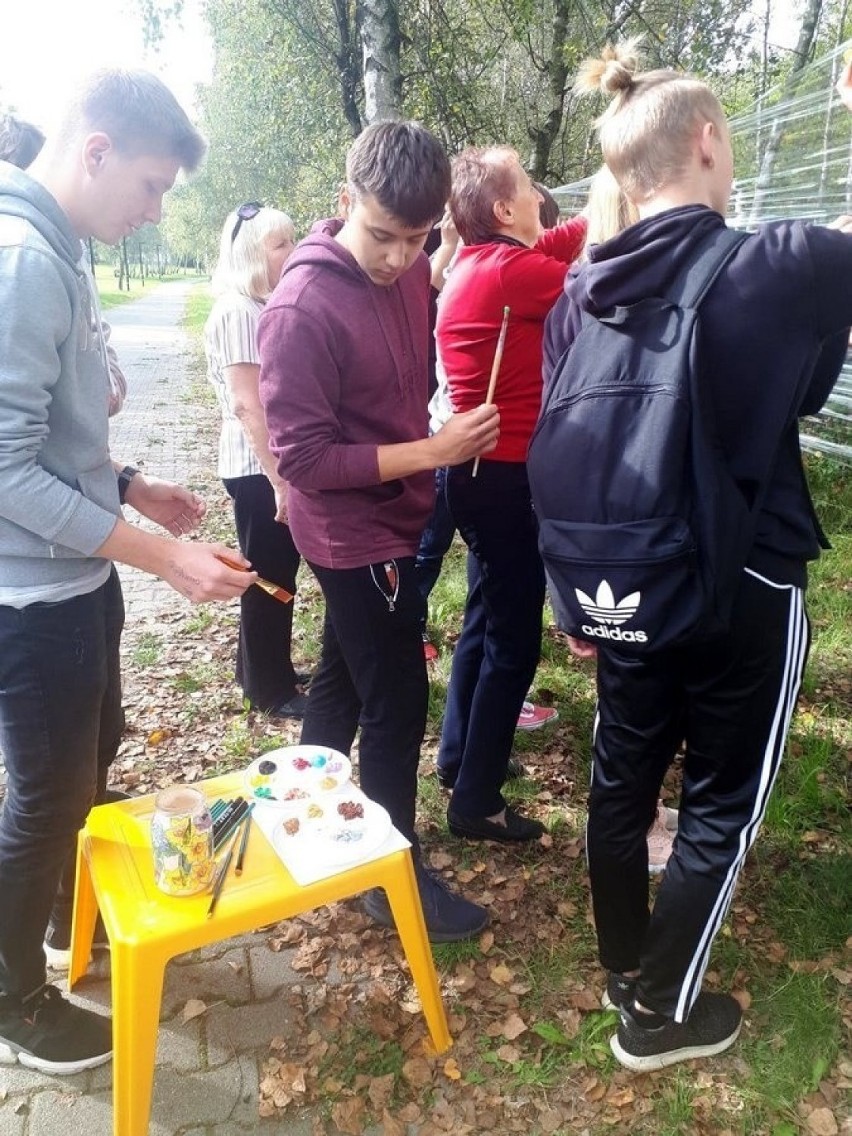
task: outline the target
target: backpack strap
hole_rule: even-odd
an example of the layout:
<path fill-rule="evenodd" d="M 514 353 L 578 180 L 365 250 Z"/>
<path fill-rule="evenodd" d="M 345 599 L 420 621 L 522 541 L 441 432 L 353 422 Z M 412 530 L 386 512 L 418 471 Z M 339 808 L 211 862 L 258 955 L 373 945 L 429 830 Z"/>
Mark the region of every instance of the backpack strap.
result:
<path fill-rule="evenodd" d="M 745 232 L 733 230 L 723 226 L 714 230 L 703 243 L 677 278 L 668 293 L 668 298 L 683 308 L 697 309 L 724 266 L 731 258 L 736 250 L 749 235 Z"/>

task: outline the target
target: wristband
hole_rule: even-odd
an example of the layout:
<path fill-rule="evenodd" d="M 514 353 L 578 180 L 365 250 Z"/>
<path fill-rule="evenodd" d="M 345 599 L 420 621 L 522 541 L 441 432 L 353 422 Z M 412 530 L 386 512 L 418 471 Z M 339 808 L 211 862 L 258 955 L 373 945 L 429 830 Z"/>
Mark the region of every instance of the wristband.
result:
<path fill-rule="evenodd" d="M 122 505 L 126 503 L 126 498 L 132 479 L 141 471 L 133 466 L 127 465 L 117 475 L 119 500 Z"/>

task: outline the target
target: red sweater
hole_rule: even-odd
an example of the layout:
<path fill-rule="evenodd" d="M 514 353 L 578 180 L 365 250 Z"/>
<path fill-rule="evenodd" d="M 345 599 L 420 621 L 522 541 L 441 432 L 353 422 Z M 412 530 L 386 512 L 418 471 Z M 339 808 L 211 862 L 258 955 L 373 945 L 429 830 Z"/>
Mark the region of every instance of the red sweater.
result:
<path fill-rule="evenodd" d="M 495 397 L 501 415 L 498 445 L 483 460 L 525 462 L 528 444 L 539 413 L 542 394 L 542 338 L 545 318 L 562 292 L 567 268 L 582 252 L 587 228 L 585 219 L 579 216 L 545 232 L 533 248 L 502 240 L 462 248 L 439 301 L 436 335 L 441 360 L 447 375 L 451 401 L 457 413 L 479 406 L 485 399 L 505 305 L 510 308 L 508 329 Z"/>

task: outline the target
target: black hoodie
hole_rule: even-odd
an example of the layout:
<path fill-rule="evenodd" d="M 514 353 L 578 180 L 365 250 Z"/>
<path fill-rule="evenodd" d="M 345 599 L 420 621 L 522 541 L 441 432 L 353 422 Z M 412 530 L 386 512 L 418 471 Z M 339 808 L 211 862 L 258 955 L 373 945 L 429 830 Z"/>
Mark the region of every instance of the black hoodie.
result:
<path fill-rule="evenodd" d="M 802 470 L 796 418 L 819 411 L 831 391 L 845 356 L 852 317 L 852 235 L 799 222 L 781 222 L 765 225 L 742 243 L 711 289 L 701 306 L 702 349 L 706 354 L 719 433 L 733 474 L 748 495 L 771 473 L 750 565 L 778 582 L 806 585 L 806 561 L 817 558 L 822 539 Z M 567 276 L 564 293 L 547 319 L 544 349 L 544 380 L 546 389 L 559 356 L 571 345 L 579 329 L 581 308 L 595 314 L 666 293 L 698 244 L 714 229 L 725 224 L 720 214 L 702 205 L 675 208 L 636 223 L 613 239 L 590 250 L 588 263 Z"/>

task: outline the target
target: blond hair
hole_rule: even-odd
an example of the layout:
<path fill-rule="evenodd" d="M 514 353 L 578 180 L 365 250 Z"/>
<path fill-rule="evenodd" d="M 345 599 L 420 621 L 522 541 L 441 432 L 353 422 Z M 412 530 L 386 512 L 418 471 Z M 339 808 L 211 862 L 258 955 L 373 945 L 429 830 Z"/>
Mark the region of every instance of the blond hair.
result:
<path fill-rule="evenodd" d="M 274 208 L 262 207 L 255 215 L 241 223 L 234 237 L 234 230 L 238 220 L 237 210 L 232 212 L 227 217 L 221 234 L 219 256 L 212 278 L 212 289 L 215 295 L 234 291 L 262 303 L 267 300 L 271 292 L 268 277 L 266 239 L 271 235 L 280 235 L 295 240 L 295 230 L 291 218 L 285 213 Z"/>
<path fill-rule="evenodd" d="M 603 165 L 593 177 L 590 186 L 588 199 L 584 214 L 587 220 L 586 248 L 592 245 L 602 243 L 610 239 L 632 224 L 639 220 L 638 210 L 622 190 L 608 166 Z"/>
<path fill-rule="evenodd" d="M 720 102 L 707 85 L 694 77 L 670 70 L 655 70 L 639 74 L 639 39 L 632 39 L 618 45 L 607 44 L 599 58 L 586 60 L 580 67 L 575 82 L 575 90 L 582 94 L 597 91 L 614 96 L 608 108 L 596 123 L 605 162 L 628 198 L 637 204 L 651 198 L 664 187 L 678 182 L 690 161 L 691 147 L 697 131 L 708 121 L 720 126 L 726 122 Z"/>

